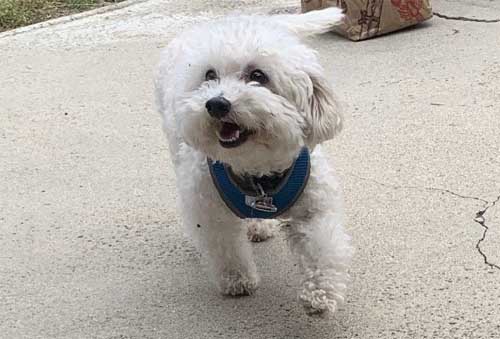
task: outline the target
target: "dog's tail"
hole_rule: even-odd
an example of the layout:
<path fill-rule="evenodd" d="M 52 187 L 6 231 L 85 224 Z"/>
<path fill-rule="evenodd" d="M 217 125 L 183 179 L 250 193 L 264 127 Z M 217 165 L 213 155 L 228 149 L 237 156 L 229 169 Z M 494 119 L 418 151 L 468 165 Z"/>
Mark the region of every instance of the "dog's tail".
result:
<path fill-rule="evenodd" d="M 344 16 L 343 11 L 339 8 L 331 7 L 326 9 L 313 11 L 301 14 L 290 14 L 278 15 L 274 17 L 279 23 L 288 27 L 288 29 L 300 36 L 306 36 L 325 33 L 329 31 L 343 20 Z"/>

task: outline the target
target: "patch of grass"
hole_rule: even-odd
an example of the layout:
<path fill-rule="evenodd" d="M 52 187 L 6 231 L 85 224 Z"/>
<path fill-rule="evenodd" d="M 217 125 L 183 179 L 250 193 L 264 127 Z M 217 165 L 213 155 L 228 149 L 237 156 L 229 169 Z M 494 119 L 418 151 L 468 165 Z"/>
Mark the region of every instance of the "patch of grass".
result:
<path fill-rule="evenodd" d="M 75 13 L 105 5 L 107 3 L 124 1 L 122 0 L 0 0 L 0 32 L 11 29 L 39 22 L 61 16 Z"/>

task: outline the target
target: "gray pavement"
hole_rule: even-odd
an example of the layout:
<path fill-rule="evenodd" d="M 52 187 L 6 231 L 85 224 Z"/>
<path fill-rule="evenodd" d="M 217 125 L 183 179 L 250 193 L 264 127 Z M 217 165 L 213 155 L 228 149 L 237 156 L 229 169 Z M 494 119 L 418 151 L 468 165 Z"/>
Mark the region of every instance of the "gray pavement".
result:
<path fill-rule="evenodd" d="M 296 5 L 299 1 L 178 1 L 152 0 L 95 16 L 0 38 L 0 333 L 0 338 L 275 338 L 500 338 L 500 111 L 500 24 L 436 18 L 421 27 L 356 44 L 330 34 L 312 40 L 346 107 L 346 127 L 341 137 L 327 146 L 344 185 L 348 226 L 357 250 L 352 271 L 353 280 L 346 305 L 330 320 L 308 318 L 295 301 L 296 269 L 288 256 L 282 232 L 269 242 L 254 245 L 263 284 L 255 296 L 237 299 L 220 297 L 207 279 L 199 256 L 181 232 L 175 202 L 174 180 L 158 115 L 152 107 L 152 75 L 160 49 L 183 27 L 237 10 L 245 12 L 263 12 Z M 491 20 L 500 18 L 500 4 L 487 0 L 459 1 L 434 0 L 435 10 L 441 14 Z"/>

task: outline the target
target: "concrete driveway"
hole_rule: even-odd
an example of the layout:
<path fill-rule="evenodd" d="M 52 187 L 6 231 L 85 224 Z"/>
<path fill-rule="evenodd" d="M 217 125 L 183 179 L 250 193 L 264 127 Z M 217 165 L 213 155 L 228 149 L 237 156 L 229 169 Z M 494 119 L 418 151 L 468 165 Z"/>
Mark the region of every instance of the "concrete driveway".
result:
<path fill-rule="evenodd" d="M 340 97 L 346 102 L 346 127 L 341 137 L 327 146 L 344 185 L 348 225 L 357 251 L 352 270 L 353 281 L 346 305 L 330 320 L 308 318 L 295 301 L 296 269 L 288 256 L 283 232 L 269 242 L 254 245 L 263 284 L 255 296 L 237 299 L 220 297 L 207 279 L 199 255 L 181 232 L 175 202 L 174 180 L 158 115 L 152 107 L 152 75 L 160 50 L 179 30 L 194 23 L 234 11 L 259 12 L 296 5 L 299 1 L 183 1 L 151 0 L 106 13 L 0 38 L 0 338 L 361 338 L 500 338 L 500 22 L 492 23 L 436 18 L 418 28 L 357 44 L 329 34 L 309 42 L 318 49 Z M 488 0 L 434 1 L 435 10 L 443 15 L 493 20 L 500 19 L 500 4 Z"/>

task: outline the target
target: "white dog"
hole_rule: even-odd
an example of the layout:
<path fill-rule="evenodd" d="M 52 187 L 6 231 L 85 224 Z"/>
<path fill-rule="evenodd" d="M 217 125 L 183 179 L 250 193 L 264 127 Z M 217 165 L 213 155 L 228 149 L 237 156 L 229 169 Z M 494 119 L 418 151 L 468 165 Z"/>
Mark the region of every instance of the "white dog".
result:
<path fill-rule="evenodd" d="M 340 9 L 331 8 L 299 15 L 255 16 L 230 17 L 198 25 L 175 38 L 163 52 L 156 82 L 157 106 L 162 115 L 176 172 L 184 225 L 208 260 L 210 271 L 221 293 L 234 296 L 251 294 L 256 290 L 259 280 L 246 232 L 254 240 L 265 240 L 270 234 L 272 223 L 264 219 L 287 220 L 290 231 L 288 238 L 292 253 L 296 256 L 303 276 L 298 297 L 309 314 L 333 312 L 344 299 L 352 250 L 342 224 L 342 205 L 340 187 L 318 145 L 340 132 L 342 119 L 328 82 L 314 52 L 300 41 L 300 37 L 326 32 L 343 17 Z"/>

